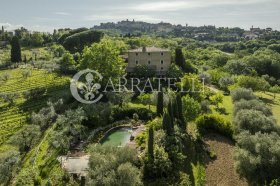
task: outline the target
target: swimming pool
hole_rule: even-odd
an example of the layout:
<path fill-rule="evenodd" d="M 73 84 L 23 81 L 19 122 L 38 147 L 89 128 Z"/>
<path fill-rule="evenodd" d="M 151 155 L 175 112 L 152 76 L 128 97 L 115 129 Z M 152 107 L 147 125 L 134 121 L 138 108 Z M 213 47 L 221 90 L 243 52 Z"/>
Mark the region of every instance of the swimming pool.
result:
<path fill-rule="evenodd" d="M 106 134 L 101 140 L 100 143 L 103 145 L 123 146 L 125 146 L 130 140 L 130 138 L 132 133 L 132 129 L 129 127 L 121 127 L 113 129 Z"/>

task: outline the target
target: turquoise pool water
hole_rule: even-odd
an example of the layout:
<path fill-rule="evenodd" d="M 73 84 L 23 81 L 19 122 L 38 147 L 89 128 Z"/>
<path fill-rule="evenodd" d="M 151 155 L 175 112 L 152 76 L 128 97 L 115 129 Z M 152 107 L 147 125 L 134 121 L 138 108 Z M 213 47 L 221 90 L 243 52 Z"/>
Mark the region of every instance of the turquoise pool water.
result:
<path fill-rule="evenodd" d="M 104 145 L 122 146 L 125 146 L 130 140 L 131 132 L 132 132 L 131 128 L 127 127 L 121 127 L 123 128 L 118 128 L 110 132 L 101 140 L 101 144 Z"/>

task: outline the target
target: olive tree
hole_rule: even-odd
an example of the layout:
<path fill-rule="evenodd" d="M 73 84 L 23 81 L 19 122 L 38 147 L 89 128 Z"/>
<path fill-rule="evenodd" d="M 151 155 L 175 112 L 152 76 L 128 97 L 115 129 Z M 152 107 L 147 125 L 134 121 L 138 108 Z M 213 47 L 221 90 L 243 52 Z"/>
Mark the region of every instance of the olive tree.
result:
<path fill-rule="evenodd" d="M 137 155 L 136 157 L 137 151 L 129 147 L 121 147 L 121 148 L 113 146 L 108 146 L 94 145 L 90 147 L 89 173 L 88 178 L 88 185 L 105 185 L 128 186 L 135 186 L 142 185 L 140 178 L 141 174 L 140 170 L 136 167 Z"/>
<path fill-rule="evenodd" d="M 219 83 L 218 81 L 220 88 L 221 88 L 225 91 L 228 91 L 228 88 L 229 86 L 234 84 L 234 79 L 230 77 L 222 77 L 221 79 L 220 77 Z"/>
<path fill-rule="evenodd" d="M 6 151 L 8 152 L 0 153 L 0 184 L 2 185 L 6 184 L 10 181 L 13 176 L 15 172 L 15 167 L 16 169 L 19 164 L 20 160 L 20 156 L 19 152 L 15 151 Z"/>
<path fill-rule="evenodd" d="M 248 109 L 260 111 L 266 116 L 270 116 L 272 115 L 272 111 L 270 107 L 269 107 L 264 103 L 258 100 L 254 99 L 255 100 L 241 100 L 235 103 L 234 106 L 234 110 L 233 112 L 234 116 L 240 111 L 242 112 L 244 110 L 250 110 Z"/>
<path fill-rule="evenodd" d="M 240 99 L 249 100 L 256 99 L 256 96 L 254 95 L 252 90 L 250 89 L 243 88 L 239 88 L 239 89 L 234 90 L 231 94 L 233 102 L 236 102 L 242 100 Z"/>
<path fill-rule="evenodd" d="M 270 183 L 274 179 L 279 178 L 280 166 L 280 136 L 275 133 L 263 133 L 259 132 L 253 135 L 252 135 L 247 131 L 240 133 L 236 138 L 237 147 L 234 156 L 235 161 L 235 166 L 237 171 L 241 176 L 246 178 L 252 185 L 262 185 L 266 183 Z"/>
<path fill-rule="evenodd" d="M 15 98 L 16 100 L 19 96 L 19 94 L 15 93 L 2 93 L 1 92 L 0 97 L 4 102 L 8 104 L 8 106 L 10 106 L 14 105 Z"/>
<path fill-rule="evenodd" d="M 84 127 L 82 123 L 86 118 L 84 110 L 81 108 L 79 108 L 75 110 L 67 110 L 64 115 L 59 115 L 55 124 L 54 134 L 51 138 L 51 143 L 54 148 L 59 149 L 65 152 L 73 145 L 77 143 L 81 139 L 82 135 L 82 130 L 83 132 Z"/>
<path fill-rule="evenodd" d="M 41 134 L 40 127 L 36 125 L 28 125 L 25 127 L 19 132 L 14 136 L 12 141 L 19 146 L 20 153 L 21 152 L 28 152 L 37 141 L 39 138 Z"/>
<path fill-rule="evenodd" d="M 246 130 L 253 134 L 259 132 L 259 131 L 262 132 L 270 133 L 271 132 L 276 131 L 280 132 L 279 128 L 276 124 L 276 122 L 274 118 L 265 116 L 261 111 L 251 110 L 241 110 L 241 111 L 237 113 L 234 119 L 234 121 L 235 127 L 237 132 L 241 131 Z"/>
<path fill-rule="evenodd" d="M 279 94 L 280 92 L 280 86 L 276 85 L 272 87 L 268 90 L 274 94 L 274 100 L 276 98 L 276 94 Z"/>

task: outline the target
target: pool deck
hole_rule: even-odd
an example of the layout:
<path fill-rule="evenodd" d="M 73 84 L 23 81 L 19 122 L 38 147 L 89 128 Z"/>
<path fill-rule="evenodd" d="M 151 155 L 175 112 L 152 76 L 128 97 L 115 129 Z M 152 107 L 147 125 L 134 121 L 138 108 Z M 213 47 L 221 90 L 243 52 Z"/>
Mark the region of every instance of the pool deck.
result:
<path fill-rule="evenodd" d="M 143 132 L 145 131 L 145 126 L 143 125 L 139 125 L 137 129 L 133 130 L 132 136 L 136 137 L 137 136 Z M 137 148 L 136 147 L 135 137 L 134 140 L 128 142 L 127 145 L 133 148 Z"/>
<path fill-rule="evenodd" d="M 89 154 L 80 153 L 76 153 L 78 154 L 74 154 L 67 156 L 62 156 L 58 157 L 58 161 L 61 163 L 61 167 L 69 173 L 72 174 L 76 174 L 80 177 L 81 176 L 86 176 L 88 173 Z M 132 136 L 136 137 L 137 136 L 146 130 L 144 125 L 141 125 L 136 128 L 138 129 L 133 130 L 132 135 Z M 127 145 L 128 146 L 132 148 L 136 148 L 136 146 L 135 137 L 134 140 L 128 142 Z"/>
<path fill-rule="evenodd" d="M 76 157 L 72 157 L 62 156 L 57 159 L 60 161 L 62 168 L 68 172 L 70 174 L 76 174 L 80 176 L 78 177 L 85 176 L 86 176 L 88 172 L 89 156 L 90 155 L 84 155 L 86 156 Z"/>

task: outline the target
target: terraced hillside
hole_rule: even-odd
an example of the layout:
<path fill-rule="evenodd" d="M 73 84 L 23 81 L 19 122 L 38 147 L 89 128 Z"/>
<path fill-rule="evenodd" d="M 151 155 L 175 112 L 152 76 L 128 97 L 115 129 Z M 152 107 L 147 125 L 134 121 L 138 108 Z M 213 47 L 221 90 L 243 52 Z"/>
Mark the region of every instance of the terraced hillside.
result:
<path fill-rule="evenodd" d="M 0 80 L 0 94 L 14 94 L 16 95 L 13 100 L 14 104 L 9 104 L 0 98 L 0 151 L 4 151 L 7 147 L 6 145 L 11 136 L 21 129 L 21 127 L 28 123 L 28 119 L 32 112 L 36 111 L 45 106 L 48 100 L 52 98 L 53 99 L 59 98 L 63 93 L 67 87 L 69 83 L 69 78 L 67 77 L 60 76 L 54 73 L 48 73 L 47 71 L 32 69 L 15 69 L 11 70 L 4 70 L 0 71 L 0 77 L 4 75 L 8 75 L 10 77 L 6 80 Z M 28 91 L 32 90 L 42 88 L 46 90 L 40 98 L 32 101 L 25 99 L 24 94 Z M 26 71 L 31 72 L 28 77 L 24 77 L 23 72 Z"/>

